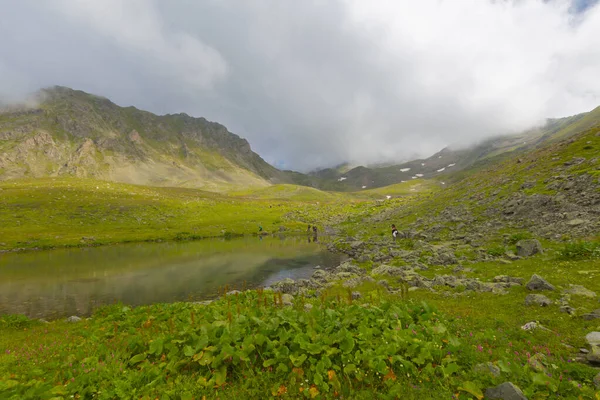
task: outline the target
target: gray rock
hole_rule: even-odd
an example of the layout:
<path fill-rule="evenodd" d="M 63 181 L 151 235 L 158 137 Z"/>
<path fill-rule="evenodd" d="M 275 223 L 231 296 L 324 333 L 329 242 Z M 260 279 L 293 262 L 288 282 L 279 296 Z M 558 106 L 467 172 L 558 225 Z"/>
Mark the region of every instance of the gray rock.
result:
<path fill-rule="evenodd" d="M 555 287 L 551 284 L 549 283 L 541 277 L 536 274 L 534 274 L 526 285 L 527 289 L 532 290 L 555 290 Z"/>
<path fill-rule="evenodd" d="M 534 255 L 538 253 L 543 253 L 543 249 L 541 243 L 536 239 L 525 239 L 520 241 L 516 243 L 517 255 L 521 257 L 526 257 Z"/>
<path fill-rule="evenodd" d="M 586 342 L 592 346 L 600 346 L 600 332 L 594 331 L 595 332 L 591 332 L 586 335 Z"/>
<path fill-rule="evenodd" d="M 389 266 L 387 265 L 381 265 L 381 266 L 374 268 L 371 273 L 373 275 L 382 275 L 395 276 L 399 276 L 403 274 L 403 270 L 401 268 Z"/>
<path fill-rule="evenodd" d="M 528 361 L 529 364 L 531 368 L 538 372 L 544 372 L 546 369 L 545 365 L 544 365 L 546 361 L 546 357 L 544 354 L 540 353 L 536 353 L 536 354 L 530 357 Z"/>
<path fill-rule="evenodd" d="M 389 284 L 387 280 L 383 279 L 377 282 L 377 284 L 387 289 L 389 289 Z"/>
<path fill-rule="evenodd" d="M 362 275 L 365 274 L 365 270 L 349 262 L 345 262 L 334 269 L 336 274 L 343 273 L 350 273 L 358 275 Z"/>
<path fill-rule="evenodd" d="M 582 318 L 585 320 L 589 320 L 600 319 L 600 309 L 597 309 L 589 313 L 582 315 Z"/>
<path fill-rule="evenodd" d="M 226 293 L 228 295 L 234 295 L 242 293 L 238 290 L 233 290 Z"/>
<path fill-rule="evenodd" d="M 547 297 L 543 295 L 537 294 L 530 294 L 526 296 L 525 300 L 525 304 L 526 306 L 537 305 L 544 307 L 552 304 L 552 301 Z"/>
<path fill-rule="evenodd" d="M 76 316 L 71 316 L 67 318 L 67 322 L 73 323 L 80 322 L 82 319 L 80 317 Z"/>
<path fill-rule="evenodd" d="M 505 382 L 493 388 L 489 388 L 485 390 L 485 399 L 510 400 L 527 400 L 522 391 L 516 386 L 510 382 Z"/>
<path fill-rule="evenodd" d="M 305 303 L 304 306 L 304 311 L 309 312 L 313 309 L 313 305 L 310 303 Z"/>
<path fill-rule="evenodd" d="M 600 371 L 593 379 L 593 383 L 594 383 L 596 389 L 600 390 Z M 597 134 L 597 136 L 600 136 L 600 135 Z"/>
<path fill-rule="evenodd" d="M 596 365 L 600 365 L 600 346 L 594 345 L 593 345 L 589 354 L 587 354 L 586 358 L 589 363 Z"/>
<path fill-rule="evenodd" d="M 200 301 L 191 303 L 194 305 L 200 305 L 205 306 L 210 304 L 214 301 L 212 300 L 207 300 L 203 301 Z"/>
<path fill-rule="evenodd" d="M 298 292 L 298 283 L 293 280 L 289 278 L 284 279 L 284 280 L 274 283 L 272 286 L 273 289 L 282 292 L 282 293 L 295 294 Z"/>
<path fill-rule="evenodd" d="M 316 270 L 313 274 L 311 278 L 314 282 L 316 282 L 320 284 L 324 284 L 328 282 L 328 281 L 332 279 L 332 275 L 329 273 L 323 270 Z"/>
<path fill-rule="evenodd" d="M 583 348 L 579 349 L 580 353 L 585 354 L 589 354 L 589 350 L 585 349 L 586 348 Z"/>
<path fill-rule="evenodd" d="M 350 278 L 343 281 L 342 286 L 348 288 L 354 288 L 358 286 L 362 283 L 362 279 L 358 277 L 352 277 L 354 278 Z"/>
<path fill-rule="evenodd" d="M 570 315 L 572 315 L 575 313 L 575 309 L 572 307 L 568 305 L 563 305 L 559 307 L 559 312 L 566 313 Z"/>
<path fill-rule="evenodd" d="M 524 279 L 519 277 L 513 277 L 505 275 L 501 275 L 493 278 L 493 282 L 514 283 L 518 284 L 519 285 L 523 285 L 524 283 Z"/>
<path fill-rule="evenodd" d="M 356 300 L 361 298 L 362 296 L 363 295 L 359 292 L 355 291 L 351 293 L 352 300 Z"/>
<path fill-rule="evenodd" d="M 596 293 L 580 285 L 570 285 L 569 288 L 565 289 L 562 293 L 573 295 L 577 295 L 586 297 L 590 298 L 594 298 L 597 297 Z"/>
<path fill-rule="evenodd" d="M 282 302 L 284 306 L 289 306 L 293 305 L 293 302 L 294 298 L 291 294 L 285 293 L 283 294 L 282 295 Z"/>
<path fill-rule="evenodd" d="M 501 370 L 495 365 L 491 362 L 485 362 L 487 363 L 482 363 L 478 364 L 474 367 L 474 371 L 478 373 L 483 373 L 490 374 L 495 377 L 499 377 L 501 374 Z"/>

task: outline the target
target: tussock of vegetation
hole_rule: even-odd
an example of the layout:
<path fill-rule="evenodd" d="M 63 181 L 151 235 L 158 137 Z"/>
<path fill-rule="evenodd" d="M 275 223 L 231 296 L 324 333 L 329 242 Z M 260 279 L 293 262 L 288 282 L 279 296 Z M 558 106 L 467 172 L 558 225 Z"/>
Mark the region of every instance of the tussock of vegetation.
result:
<path fill-rule="evenodd" d="M 600 259 L 600 242 L 592 242 L 581 241 L 575 242 L 565 243 L 563 247 L 558 251 L 560 258 L 566 260 L 577 260 Z"/>

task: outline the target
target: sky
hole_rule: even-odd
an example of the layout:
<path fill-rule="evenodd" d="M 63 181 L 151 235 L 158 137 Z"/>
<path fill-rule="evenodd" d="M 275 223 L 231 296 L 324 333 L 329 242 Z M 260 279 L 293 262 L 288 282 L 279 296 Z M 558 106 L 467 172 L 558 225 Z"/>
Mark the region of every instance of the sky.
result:
<path fill-rule="evenodd" d="M 398 162 L 431 155 L 447 145 L 465 145 L 498 134 L 517 132 L 543 123 L 546 117 L 561 117 L 588 111 L 600 105 L 600 7 L 597 0 L 256 0 L 248 1 L 216 0 L 0 0 L 0 99 L 11 102 L 43 87 L 62 85 L 108 97 L 119 105 L 136 107 L 161 114 L 181 112 L 223 123 L 229 130 L 247 139 L 255 151 L 276 167 L 305 171 L 344 163 L 363 164 Z"/>

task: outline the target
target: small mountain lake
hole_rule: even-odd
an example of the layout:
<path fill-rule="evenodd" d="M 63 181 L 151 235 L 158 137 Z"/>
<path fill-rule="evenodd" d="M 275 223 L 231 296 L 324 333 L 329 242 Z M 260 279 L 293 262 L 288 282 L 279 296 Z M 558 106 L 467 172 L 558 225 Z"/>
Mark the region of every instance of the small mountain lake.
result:
<path fill-rule="evenodd" d="M 190 242 L 146 243 L 87 248 L 65 249 L 34 252 L 0 254 L 0 313 L 24 314 L 32 318 L 58 318 L 73 315 L 89 315 L 97 307 L 118 302 L 130 305 L 140 305 L 164 302 L 195 301 L 216 298 L 220 290 L 228 284 L 228 290 L 263 287 L 288 277 L 294 279 L 311 277 L 315 266 L 326 268 L 338 265 L 345 256 L 328 252 L 321 244 L 313 242 L 311 237 L 249 237 L 229 240 L 212 239 Z"/>

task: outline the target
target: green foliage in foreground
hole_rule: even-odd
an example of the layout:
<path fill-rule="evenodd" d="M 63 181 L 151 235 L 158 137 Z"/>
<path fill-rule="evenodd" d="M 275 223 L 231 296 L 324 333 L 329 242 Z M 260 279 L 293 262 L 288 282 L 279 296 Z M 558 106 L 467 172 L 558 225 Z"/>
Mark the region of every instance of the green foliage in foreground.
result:
<path fill-rule="evenodd" d="M 61 321 L 45 325 L 36 323 L 0 326 L 10 341 L 0 340 L 0 397 L 10 399 L 112 398 L 177 399 L 208 398 L 343 398 L 482 398 L 482 388 L 510 380 L 524 388 L 526 394 L 552 393 L 567 397 L 593 398 L 593 390 L 577 380 L 587 378 L 580 368 L 548 353 L 544 361 L 550 369 L 543 373 L 526 361 L 515 360 L 510 352 L 503 352 L 495 348 L 496 333 L 490 329 L 473 337 L 462 330 L 462 321 L 446 320 L 425 303 L 402 301 L 396 298 L 382 298 L 375 291 L 369 294 L 366 301 L 353 301 L 339 291 L 312 300 L 313 309 L 305 311 L 305 299 L 297 298 L 295 306 L 282 306 L 281 295 L 270 292 L 254 291 L 226 297 L 208 306 L 180 303 L 131 308 L 118 305 L 100 309 L 91 320 L 69 325 Z M 500 377 L 473 371 L 473 364 L 492 357 L 503 373 Z M 515 350 L 521 351 L 526 343 L 515 343 Z"/>

